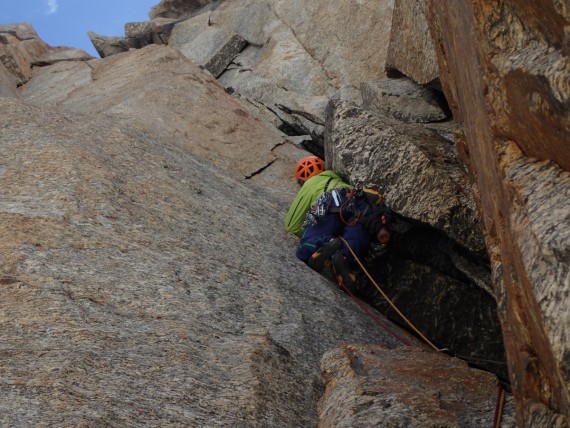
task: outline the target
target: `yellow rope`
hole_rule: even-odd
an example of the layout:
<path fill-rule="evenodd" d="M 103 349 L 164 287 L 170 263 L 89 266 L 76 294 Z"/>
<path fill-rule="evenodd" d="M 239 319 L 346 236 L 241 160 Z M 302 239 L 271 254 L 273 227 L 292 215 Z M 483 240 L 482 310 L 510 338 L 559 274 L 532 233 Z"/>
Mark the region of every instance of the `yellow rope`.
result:
<path fill-rule="evenodd" d="M 348 243 L 344 238 L 340 237 L 342 241 L 347 247 L 354 258 L 357 262 L 360 267 L 369 279 L 374 285 L 388 303 L 396 312 L 408 325 L 414 331 L 428 344 L 435 350 L 439 352 L 440 350 L 437 346 L 432 343 L 426 336 L 417 329 L 414 325 L 395 305 L 391 300 L 384 292 L 376 282 L 371 276 L 361 262 L 351 247 Z"/>

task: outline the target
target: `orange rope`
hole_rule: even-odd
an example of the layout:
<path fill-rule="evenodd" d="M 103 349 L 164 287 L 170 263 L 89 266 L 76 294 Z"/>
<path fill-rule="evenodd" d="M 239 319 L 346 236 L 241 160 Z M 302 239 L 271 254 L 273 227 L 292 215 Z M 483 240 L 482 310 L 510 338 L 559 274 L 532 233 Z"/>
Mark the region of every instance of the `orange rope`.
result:
<path fill-rule="evenodd" d="M 498 393 L 495 413 L 493 425 L 493 428 L 500 428 L 501 424 L 503 411 L 505 400 L 505 393 L 504 389 L 500 383 L 499 382 L 498 389 Z"/>
<path fill-rule="evenodd" d="M 341 240 L 346 246 L 362 270 L 384 298 L 387 302 L 408 325 L 413 330 L 429 345 L 435 350 L 439 352 L 443 351 L 434 344 L 422 333 L 414 325 L 395 305 L 371 276 L 346 240 L 340 236 Z M 500 428 L 505 398 L 505 391 L 499 383 L 499 389 L 498 393 L 493 426 L 493 428 Z"/>
<path fill-rule="evenodd" d="M 371 276 L 361 262 L 348 243 L 344 238 L 340 237 L 342 241 L 347 247 L 352 255 L 368 278 L 374 285 L 388 303 L 396 312 L 408 325 L 411 329 L 415 331 L 423 340 L 435 350 L 439 352 L 441 350 L 434 344 L 418 329 L 415 326 L 395 305 L 391 300 L 385 293 Z"/>

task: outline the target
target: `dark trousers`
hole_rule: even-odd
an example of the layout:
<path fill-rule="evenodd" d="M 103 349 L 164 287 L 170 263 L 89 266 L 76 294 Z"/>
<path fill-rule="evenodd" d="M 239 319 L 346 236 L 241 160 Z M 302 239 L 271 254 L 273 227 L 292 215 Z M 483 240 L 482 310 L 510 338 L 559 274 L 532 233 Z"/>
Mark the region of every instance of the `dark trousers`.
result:
<path fill-rule="evenodd" d="M 369 234 L 362 224 L 349 225 L 345 225 L 337 212 L 333 212 L 327 214 L 314 225 L 306 226 L 295 255 L 306 264 L 311 256 L 322 246 L 334 238 L 342 236 L 359 258 L 363 258 L 366 254 L 369 248 L 370 240 Z M 341 252 L 345 257 L 349 261 L 353 260 L 353 256 L 344 243 Z"/>

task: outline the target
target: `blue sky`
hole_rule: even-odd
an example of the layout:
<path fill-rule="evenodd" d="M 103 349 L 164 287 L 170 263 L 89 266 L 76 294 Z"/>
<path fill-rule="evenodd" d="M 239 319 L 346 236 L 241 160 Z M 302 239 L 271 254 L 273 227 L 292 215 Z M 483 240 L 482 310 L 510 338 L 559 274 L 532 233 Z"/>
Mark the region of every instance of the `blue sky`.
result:
<path fill-rule="evenodd" d="M 51 46 L 66 46 L 80 48 L 97 57 L 99 57 L 86 33 L 90 31 L 107 36 L 124 36 L 124 24 L 128 22 L 140 22 L 149 20 L 148 14 L 153 6 L 158 4 L 161 0 L 0 0 L 0 24 L 9 24 L 23 22 L 30 22 L 43 40 Z"/>

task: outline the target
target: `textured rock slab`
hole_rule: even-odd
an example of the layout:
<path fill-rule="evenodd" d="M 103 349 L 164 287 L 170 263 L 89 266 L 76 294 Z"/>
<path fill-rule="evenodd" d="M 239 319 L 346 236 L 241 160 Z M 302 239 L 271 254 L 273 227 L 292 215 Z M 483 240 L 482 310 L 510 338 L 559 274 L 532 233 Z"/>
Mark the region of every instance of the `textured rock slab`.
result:
<path fill-rule="evenodd" d="M 456 119 L 465 122 L 465 160 L 473 174 L 488 235 L 496 292 L 499 297 L 499 310 L 520 426 L 529 426 L 535 420 L 553 420 L 570 417 L 570 343 L 568 334 L 570 265 L 568 225 L 570 208 L 568 199 L 570 160 L 570 97 L 568 81 L 570 66 L 567 49 L 569 14 L 561 2 L 545 0 L 522 5 L 516 1 L 490 2 L 429 1 L 430 27 L 435 38 L 442 84 Z"/>
<path fill-rule="evenodd" d="M 443 231 L 458 242 L 475 251 L 484 250 L 485 245 L 480 221 L 466 173 L 461 167 L 452 144 L 435 133 L 419 125 L 405 123 L 367 112 L 350 103 L 336 101 L 329 104 L 326 127 L 326 147 L 329 166 L 358 183 L 365 184 L 367 180 L 376 183 L 382 187 L 389 205 L 400 214 L 423 222 Z"/>
<path fill-rule="evenodd" d="M 92 83 L 92 69 L 89 63 L 85 62 L 72 62 L 62 62 L 46 67 L 37 68 L 33 71 L 31 80 L 19 88 L 19 93 L 23 98 L 32 103 L 40 103 L 44 105 L 56 105 L 66 100 L 71 92 L 88 84 Z"/>
<path fill-rule="evenodd" d="M 213 6 L 223 0 L 161 0 L 159 4 L 155 5 L 150 12 L 149 15 L 151 19 L 164 18 L 178 18 L 190 16 L 197 11 L 209 5 Z"/>
<path fill-rule="evenodd" d="M 95 58 L 81 49 L 64 47 L 51 47 L 48 51 L 43 54 L 38 56 L 35 61 L 35 64 L 44 66 L 64 61 L 87 61 Z"/>
<path fill-rule="evenodd" d="M 441 121 L 448 118 L 448 114 L 442 107 L 442 101 L 441 96 L 435 90 L 416 84 L 410 80 L 405 78 L 397 79 L 386 79 L 375 81 L 368 81 L 364 82 L 360 85 L 362 96 L 364 109 L 397 119 L 407 123 L 425 123 Z"/>
<path fill-rule="evenodd" d="M 386 68 L 389 74 L 396 71 L 408 77 L 419 84 L 431 83 L 439 78 L 439 72 L 436 53 L 430 33 L 426 13 L 426 1 L 402 0 L 395 0 L 389 45 L 386 60 Z"/>
<path fill-rule="evenodd" d="M 69 88 L 64 76 L 69 76 L 69 71 L 62 68 L 54 69 L 51 76 L 43 75 L 45 82 L 25 89 L 26 99 L 32 100 L 35 104 L 48 106 L 55 100 L 68 111 L 80 112 L 87 115 L 110 115 L 116 120 L 139 124 L 144 129 L 173 140 L 180 146 L 226 170 L 247 177 L 260 170 L 277 158 L 270 150 L 284 141 L 277 131 L 254 116 L 243 106 L 242 102 L 227 94 L 212 76 L 191 62 L 175 49 L 157 45 L 151 45 L 141 49 L 115 55 L 93 63 L 90 75 L 84 74 L 89 70 L 83 69 L 77 76 L 76 87 L 62 100 L 59 94 L 67 92 Z M 291 192 L 295 187 L 291 184 Z"/>
<path fill-rule="evenodd" d="M 315 426 L 316 402 L 322 391 L 318 360 L 325 351 L 345 342 L 395 343 L 335 287 L 294 258 L 295 239 L 280 229 L 290 194 L 277 197 L 194 156 L 172 136 L 144 128 L 135 116 L 132 123 L 111 115 L 88 115 L 52 107 L 30 107 L 15 99 L 0 99 L 2 128 L 0 169 L 3 182 L 0 192 L 0 276 L 0 299 L 3 303 L 0 354 L 1 387 L 5 397 L 0 404 L 1 426 L 73 425 L 244 426 Z"/>
<path fill-rule="evenodd" d="M 369 427 L 373 426 L 390 427 L 415 427 L 422 428 L 427 426 L 450 427 L 474 427 L 493 426 L 497 392 L 497 379 L 491 374 L 470 368 L 461 360 L 437 353 L 408 348 L 389 349 L 379 346 L 346 345 L 325 354 L 321 362 L 321 366 L 326 382 L 325 394 L 319 402 L 319 427 Z M 502 427 L 515 427 L 514 406 L 509 399 L 503 420 Z"/>
<path fill-rule="evenodd" d="M 210 14 L 202 14 L 190 19 L 185 20 L 175 25 L 171 34 L 169 45 L 181 51 L 185 56 L 199 65 L 203 66 L 209 62 L 223 47 L 228 41 L 232 35 L 227 29 L 219 26 L 209 26 Z"/>
<path fill-rule="evenodd" d="M 390 25 L 393 0 L 384 1 L 342 2 L 338 4 L 322 1 L 292 1 L 288 2 L 251 0 L 234 2 L 220 2 L 193 12 L 192 18 L 176 25 L 169 43 L 203 66 L 225 44 L 230 36 L 238 34 L 252 44 L 235 58 L 234 62 L 220 78 L 223 85 L 235 92 L 272 110 L 290 135 L 312 135 L 318 150 L 322 151 L 323 129 L 326 102 L 319 102 L 320 108 L 316 112 L 314 100 L 334 97 L 340 89 L 349 85 L 357 88 L 361 81 L 384 76 L 383 68 L 375 65 L 384 62 Z M 340 36 L 336 29 L 340 26 L 347 27 Z M 173 16 L 179 17 L 172 7 Z M 386 40 L 385 45 L 377 40 Z"/>
<path fill-rule="evenodd" d="M 285 2 L 276 0 L 271 0 L 272 7 L 279 19 L 290 28 L 306 51 L 319 62 L 331 77 L 337 88 L 346 83 L 358 88 L 361 81 L 374 80 L 384 77 L 384 69 L 391 30 L 392 15 L 394 0 L 366 0 L 334 3 L 327 0 L 318 0 L 310 1 L 298 0 Z"/>

